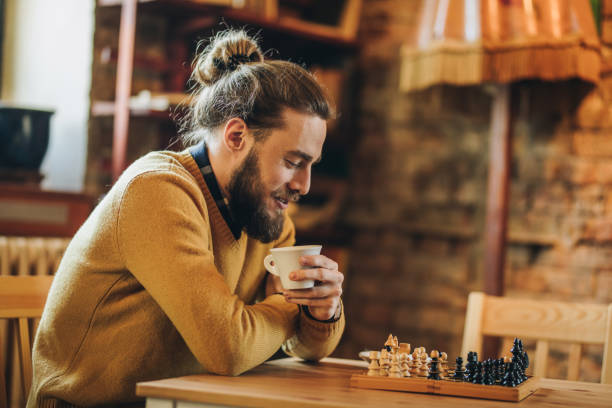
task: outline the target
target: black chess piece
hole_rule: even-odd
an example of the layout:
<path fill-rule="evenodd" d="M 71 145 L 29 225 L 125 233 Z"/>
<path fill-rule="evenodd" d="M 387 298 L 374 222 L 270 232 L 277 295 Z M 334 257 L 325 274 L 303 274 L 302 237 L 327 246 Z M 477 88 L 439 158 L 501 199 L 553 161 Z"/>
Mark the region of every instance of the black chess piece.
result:
<path fill-rule="evenodd" d="M 453 380 L 458 381 L 463 381 L 464 379 L 465 370 L 463 367 L 463 360 L 461 356 L 456 357 L 456 366 L 454 374 L 452 378 Z"/>
<path fill-rule="evenodd" d="M 475 365 L 476 363 L 475 369 L 472 375 L 472 380 L 471 382 L 475 384 L 483 384 L 483 363 L 479 361 L 475 362 Z"/>
<path fill-rule="evenodd" d="M 494 376 L 496 383 L 500 383 L 502 379 L 503 379 L 505 366 L 503 358 L 501 358 L 494 361 Z"/>
<path fill-rule="evenodd" d="M 437 357 L 432 357 L 429 368 L 427 378 L 430 379 L 436 380 L 440 380 L 440 375 L 439 377 L 440 372 L 439 367 L 439 361 Z"/>
<path fill-rule="evenodd" d="M 476 372 L 477 366 L 478 356 L 476 352 L 470 351 L 468 353 L 467 362 L 465 368 L 464 381 L 469 382 L 473 382 Z"/>
<path fill-rule="evenodd" d="M 515 362 L 522 368 L 523 363 L 522 358 L 521 341 L 517 338 L 515 338 L 513 343 L 513 347 L 510 349 L 511 353 L 515 359 Z"/>
<path fill-rule="evenodd" d="M 490 359 L 487 359 L 484 363 L 483 379 L 482 383 L 485 385 L 494 385 L 495 383 L 494 370 L 494 361 Z"/>
<path fill-rule="evenodd" d="M 527 353 L 524 349 L 523 347 L 522 340 L 519 339 L 519 343 L 520 349 L 522 353 L 522 357 L 525 369 L 529 367 L 529 358 Z"/>
<path fill-rule="evenodd" d="M 510 362 L 509 364 L 508 362 L 508 367 L 505 372 L 504 376 L 501 382 L 502 387 L 503 386 L 514 387 L 518 385 L 516 381 L 515 370 L 516 372 L 516 364 L 514 360 Z"/>
<path fill-rule="evenodd" d="M 528 364 L 525 358 L 525 353 L 523 349 L 522 341 L 516 337 L 513 342 L 513 346 L 511 352 L 513 356 L 512 358 L 515 362 L 517 367 L 515 374 L 518 382 L 523 382 L 528 379 L 525 373 L 527 363 Z"/>

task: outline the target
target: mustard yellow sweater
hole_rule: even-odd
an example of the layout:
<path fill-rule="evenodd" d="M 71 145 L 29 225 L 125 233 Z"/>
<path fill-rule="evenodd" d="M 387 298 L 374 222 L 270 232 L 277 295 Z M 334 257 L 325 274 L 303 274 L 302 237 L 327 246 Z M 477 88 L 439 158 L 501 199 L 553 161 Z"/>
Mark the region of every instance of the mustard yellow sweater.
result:
<path fill-rule="evenodd" d="M 265 297 L 263 260 L 271 247 L 294 245 L 294 226 L 288 217 L 280 240 L 266 245 L 244 234 L 236 241 L 220 213 L 195 162 L 188 151 L 179 153 L 155 152 L 143 157 L 130 166 L 76 234 L 65 254 L 53 283 L 35 340 L 33 353 L 34 377 L 27 407 L 59 405 L 57 399 L 80 406 L 136 401 L 135 384 L 142 381 L 206 372 L 228 375 L 237 375 L 263 362 L 275 353 L 281 345 L 290 354 L 307 359 L 319 359 L 331 353 L 340 339 L 344 326 L 344 316 L 332 324 L 316 321 L 301 313 L 296 305 L 287 303 L 281 295 Z"/>

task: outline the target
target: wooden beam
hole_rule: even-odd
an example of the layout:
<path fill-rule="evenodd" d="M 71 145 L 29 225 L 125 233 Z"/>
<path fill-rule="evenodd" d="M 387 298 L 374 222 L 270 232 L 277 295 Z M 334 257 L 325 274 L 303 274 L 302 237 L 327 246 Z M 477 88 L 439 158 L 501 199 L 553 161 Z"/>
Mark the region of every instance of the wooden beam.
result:
<path fill-rule="evenodd" d="M 503 296 L 504 268 L 505 250 L 507 223 L 508 197 L 510 171 L 511 141 L 510 84 L 500 85 L 494 97 L 491 115 L 491 129 L 489 153 L 489 167 L 485 234 L 484 273 L 484 290 L 487 295 Z"/>
<path fill-rule="evenodd" d="M 117 76 L 115 98 L 115 112 L 113 138 L 112 175 L 114 181 L 116 181 L 126 166 L 126 159 L 128 138 L 129 122 L 129 104 L 131 93 L 131 87 L 135 36 L 136 26 L 137 0 L 123 0 L 121 12 L 117 69 Z"/>
<path fill-rule="evenodd" d="M 499 85 L 494 96 L 491 114 L 491 128 L 489 152 L 489 165 L 484 250 L 484 292 L 488 295 L 503 296 L 505 252 L 507 229 L 508 196 L 510 172 L 512 122 L 511 111 L 511 85 L 507 84 Z M 495 338 L 485 337 L 483 344 L 483 356 L 496 356 L 500 344 L 499 339 Z"/>

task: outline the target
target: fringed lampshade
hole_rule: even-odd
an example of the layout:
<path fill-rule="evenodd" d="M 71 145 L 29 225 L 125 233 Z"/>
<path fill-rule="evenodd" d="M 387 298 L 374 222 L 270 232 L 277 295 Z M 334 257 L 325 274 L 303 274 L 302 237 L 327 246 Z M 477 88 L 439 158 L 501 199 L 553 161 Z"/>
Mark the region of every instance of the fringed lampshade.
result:
<path fill-rule="evenodd" d="M 601 62 L 599 40 L 589 0 L 422 0 L 419 28 L 416 38 L 402 48 L 402 66 L 399 89 L 407 91 L 421 89 L 437 84 L 469 85 L 489 82 L 506 83 L 523 79 L 562 80 L 576 77 L 593 83 L 598 81 Z"/>

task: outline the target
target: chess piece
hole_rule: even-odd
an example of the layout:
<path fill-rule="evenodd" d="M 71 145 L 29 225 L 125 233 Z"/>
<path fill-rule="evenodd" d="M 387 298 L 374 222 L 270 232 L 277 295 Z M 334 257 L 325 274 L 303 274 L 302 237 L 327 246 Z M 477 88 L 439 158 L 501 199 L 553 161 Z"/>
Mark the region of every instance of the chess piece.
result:
<path fill-rule="evenodd" d="M 368 367 L 368 370 L 367 375 L 370 376 L 380 376 L 380 367 L 376 359 L 372 359 Z"/>
<path fill-rule="evenodd" d="M 411 365 L 412 361 L 409 359 L 409 355 L 406 353 L 401 353 L 400 356 L 400 369 L 403 377 L 411 377 Z"/>
<path fill-rule="evenodd" d="M 516 363 L 513 358 L 511 362 L 510 362 L 508 367 L 505 372 L 504 377 L 501 382 L 501 385 L 510 387 L 514 387 L 518 385 L 518 381 L 516 377 L 516 373 L 517 367 Z"/>
<path fill-rule="evenodd" d="M 428 369 L 429 367 L 427 359 L 427 355 L 423 346 L 422 348 L 420 348 L 421 353 L 419 355 L 420 363 L 420 370 L 418 374 L 418 376 L 423 377 L 427 377 L 428 373 Z"/>
<path fill-rule="evenodd" d="M 448 356 L 446 352 L 441 352 L 440 355 L 439 359 L 440 363 L 440 374 L 441 378 L 447 378 L 449 375 L 448 370 L 449 372 L 448 363 Z"/>
<path fill-rule="evenodd" d="M 522 356 L 524 368 L 527 369 L 529 366 L 529 358 L 527 353 L 524 349 L 523 347 L 522 340 L 519 339 L 519 345 L 520 349 L 522 352 Z"/>
<path fill-rule="evenodd" d="M 439 362 L 437 357 L 433 357 L 435 358 L 432 358 L 428 372 L 428 374 L 427 378 L 430 379 L 436 380 L 440 380 L 440 377 Z"/>
<path fill-rule="evenodd" d="M 381 351 L 381 356 L 379 360 L 379 375 L 382 376 L 387 376 L 389 367 L 390 367 L 389 354 L 387 353 L 383 354 Z M 386 352 L 386 349 L 382 349 L 385 350 Z"/>
<path fill-rule="evenodd" d="M 391 377 L 395 378 L 399 378 L 403 375 L 401 375 L 401 371 L 399 366 L 399 362 L 397 354 L 395 354 L 392 359 L 391 361 L 391 365 L 388 372 L 388 376 Z"/>
<path fill-rule="evenodd" d="M 483 365 L 484 369 L 483 374 L 483 378 L 482 383 L 485 385 L 495 385 L 494 370 L 493 362 L 491 359 L 487 359 L 484 363 Z"/>
<path fill-rule="evenodd" d="M 473 382 L 474 378 L 476 374 L 477 364 L 478 357 L 476 352 L 471 351 L 468 352 L 467 361 L 465 367 L 464 381 L 469 382 Z"/>
<path fill-rule="evenodd" d="M 399 343 L 399 348 L 398 352 L 401 353 L 411 354 L 411 345 L 408 343 Z"/>
<path fill-rule="evenodd" d="M 494 376 L 496 383 L 500 383 L 503 378 L 504 374 L 504 368 L 505 366 L 503 357 L 498 359 L 494 361 L 494 372 L 495 370 Z"/>
<path fill-rule="evenodd" d="M 435 350 L 431 352 L 431 359 L 430 366 L 429 366 L 427 378 L 430 379 L 436 380 L 440 380 L 440 376 L 439 363 L 438 357 L 439 353 Z"/>
<path fill-rule="evenodd" d="M 526 352 L 524 351 L 522 341 L 515 337 L 511 351 L 511 352 L 515 361 L 517 365 L 517 375 L 520 381 L 523 382 L 527 380 L 527 376 L 525 375 L 525 371 L 529 364 L 529 360 Z"/>
<path fill-rule="evenodd" d="M 420 366 L 421 364 L 419 356 L 418 351 L 419 350 L 415 349 L 412 355 L 412 359 L 411 370 L 410 369 L 411 376 L 418 376 L 418 375 L 420 371 Z"/>
<path fill-rule="evenodd" d="M 471 382 L 475 384 L 483 384 L 483 363 L 479 361 L 475 361 L 475 368 L 472 373 L 472 380 Z"/>
<path fill-rule="evenodd" d="M 392 334 L 389 334 L 389 335 L 385 343 L 384 342 L 384 347 L 386 348 L 388 352 L 391 352 L 394 345 L 394 338 Z"/>
<path fill-rule="evenodd" d="M 465 370 L 463 367 L 463 360 L 461 356 L 456 357 L 456 366 L 454 374 L 452 378 L 455 381 L 463 381 L 464 379 Z"/>

